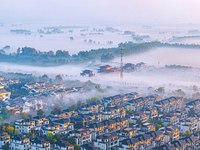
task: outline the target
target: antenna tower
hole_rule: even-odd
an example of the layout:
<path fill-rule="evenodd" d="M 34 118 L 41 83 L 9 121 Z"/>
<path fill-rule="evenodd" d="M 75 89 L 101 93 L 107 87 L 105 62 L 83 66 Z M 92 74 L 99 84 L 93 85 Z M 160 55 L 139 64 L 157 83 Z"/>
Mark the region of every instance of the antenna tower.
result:
<path fill-rule="evenodd" d="M 123 49 L 125 48 L 121 48 L 121 71 L 120 76 L 122 80 L 123 77 Z"/>

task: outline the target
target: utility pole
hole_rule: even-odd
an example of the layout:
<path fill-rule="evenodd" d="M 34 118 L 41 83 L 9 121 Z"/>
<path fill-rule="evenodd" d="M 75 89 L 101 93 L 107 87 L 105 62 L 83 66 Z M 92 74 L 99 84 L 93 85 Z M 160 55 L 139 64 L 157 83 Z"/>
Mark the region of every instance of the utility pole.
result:
<path fill-rule="evenodd" d="M 121 73 L 120 76 L 122 80 L 123 77 L 123 49 L 125 48 L 121 48 Z"/>

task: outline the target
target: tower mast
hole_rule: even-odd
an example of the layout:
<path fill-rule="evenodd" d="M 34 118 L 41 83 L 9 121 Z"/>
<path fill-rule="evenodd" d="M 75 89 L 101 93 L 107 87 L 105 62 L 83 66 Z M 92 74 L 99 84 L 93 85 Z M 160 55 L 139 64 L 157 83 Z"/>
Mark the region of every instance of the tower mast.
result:
<path fill-rule="evenodd" d="M 125 48 L 121 48 L 121 71 L 120 76 L 122 80 L 123 77 L 123 49 Z"/>

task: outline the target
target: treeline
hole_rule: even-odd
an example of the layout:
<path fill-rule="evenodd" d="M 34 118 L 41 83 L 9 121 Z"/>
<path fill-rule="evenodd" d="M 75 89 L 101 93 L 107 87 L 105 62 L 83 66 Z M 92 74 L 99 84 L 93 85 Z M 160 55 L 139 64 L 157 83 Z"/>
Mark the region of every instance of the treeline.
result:
<path fill-rule="evenodd" d="M 191 66 L 187 66 L 175 65 L 165 65 L 166 68 L 173 69 L 191 69 L 192 67 Z"/>
<path fill-rule="evenodd" d="M 180 44 L 174 43 L 176 44 L 163 43 L 156 41 L 152 41 L 154 42 L 147 42 L 138 44 L 131 42 L 122 43 L 118 44 L 118 47 L 114 48 L 103 48 L 95 50 L 85 51 L 81 51 L 77 54 L 70 55 L 68 51 L 62 50 L 58 50 L 54 53 L 53 51 L 46 52 L 42 52 L 37 50 L 34 48 L 27 47 L 23 47 L 22 49 L 18 48 L 16 53 L 9 54 L 9 55 L 2 53 L 0 53 L 0 62 L 9 62 L 21 64 L 38 65 L 43 66 L 47 65 L 51 66 L 53 65 L 74 64 L 83 63 L 98 59 L 99 60 L 104 61 L 108 61 L 112 60 L 115 56 L 120 56 L 121 52 L 121 48 L 123 47 L 123 55 L 129 55 L 138 53 L 145 52 L 153 48 L 160 47 L 167 47 L 188 48 L 195 48 L 200 49 L 200 45 L 191 44 L 191 45 L 184 44 Z"/>

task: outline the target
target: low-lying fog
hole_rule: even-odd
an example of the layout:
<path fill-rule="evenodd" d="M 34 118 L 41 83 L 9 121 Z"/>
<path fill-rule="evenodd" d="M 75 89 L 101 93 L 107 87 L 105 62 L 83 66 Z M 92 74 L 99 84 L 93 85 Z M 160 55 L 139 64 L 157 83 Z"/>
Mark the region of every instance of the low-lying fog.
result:
<path fill-rule="evenodd" d="M 125 42 L 130 41 L 135 42 L 131 36 L 133 35 L 124 35 L 124 31 L 130 31 L 135 33 L 135 35 L 147 35 L 151 36 L 145 41 L 158 40 L 162 42 L 166 42 L 173 36 L 190 36 L 194 34 L 188 34 L 188 31 L 194 29 L 199 30 L 200 28 L 197 26 L 161 26 L 149 25 L 145 26 L 139 25 L 135 26 L 131 25 L 126 25 L 120 26 L 122 25 L 108 26 L 109 25 L 85 26 L 85 25 L 81 27 L 65 25 L 63 23 L 63 29 L 60 24 L 21 24 L 16 24 L 0 24 L 0 49 L 7 45 L 11 46 L 11 50 L 6 50 L 7 55 L 9 53 L 16 52 L 17 48 L 26 46 L 35 48 L 41 51 L 49 51 L 66 50 L 70 52 L 70 54 L 78 53 L 80 51 L 84 51 L 93 49 L 104 48 L 117 47 L 120 42 Z M 54 29 L 43 29 L 46 27 L 57 27 L 57 28 L 61 27 L 61 33 L 47 33 L 47 31 L 51 31 Z M 10 30 L 16 30 L 19 29 L 30 30 L 30 33 L 26 34 L 25 33 L 21 34 L 11 33 Z M 117 31 L 108 31 L 104 30 L 108 27 L 113 27 Z M 36 30 L 42 29 L 46 33 L 40 33 Z M 199 41 L 193 41 L 193 43 L 199 44 Z M 188 39 L 182 42 L 187 43 Z M 70 40 L 70 37 L 73 37 L 73 40 Z M 68 26 L 68 28 L 64 28 L 64 26 Z M 182 43 L 180 40 L 178 43 Z"/>
<path fill-rule="evenodd" d="M 133 63 L 144 62 L 150 65 L 158 66 L 158 61 L 160 67 L 162 66 L 175 64 L 178 65 L 190 66 L 192 67 L 199 68 L 200 60 L 199 58 L 200 54 L 200 49 L 192 49 L 174 48 L 155 48 L 157 49 L 153 49 L 145 53 L 138 54 L 129 56 L 124 56 L 123 60 L 125 64 L 126 63 Z M 120 58 L 117 58 L 112 61 L 114 62 L 120 62 Z"/>
<path fill-rule="evenodd" d="M 103 74 L 98 74 L 96 70 L 99 68 L 95 66 L 89 67 L 85 65 L 79 66 L 74 66 L 68 65 L 52 67 L 42 67 L 17 65 L 6 63 L 0 63 L 0 70 L 8 72 L 12 72 L 31 73 L 38 76 L 40 75 L 47 74 L 51 77 L 55 79 L 55 75 L 59 74 L 63 75 L 63 79 L 67 79 L 84 81 L 91 80 L 97 83 L 102 83 L 108 85 L 111 83 L 116 84 L 121 84 L 121 82 L 128 85 L 134 85 L 143 84 L 149 86 L 153 86 L 157 87 L 165 85 L 165 86 L 171 84 L 176 87 L 181 86 L 188 86 L 195 85 L 200 86 L 200 82 L 198 82 L 200 79 L 200 70 L 198 69 L 200 62 L 199 56 L 200 54 L 200 50 L 191 49 L 163 48 L 156 48 L 158 49 L 153 49 L 145 53 L 137 54 L 129 56 L 124 56 L 124 63 L 132 63 L 145 62 L 149 67 L 144 68 L 139 71 L 130 73 L 124 73 L 124 77 L 122 81 L 120 80 L 119 73 Z M 195 67 L 192 69 L 168 69 L 163 66 L 168 65 L 172 64 L 190 66 Z M 85 69 L 91 69 L 96 73 L 95 77 L 80 77 L 80 72 Z M 120 58 L 117 58 L 112 61 L 112 63 L 107 63 L 113 66 L 120 67 Z M 160 64 L 157 63 L 160 62 Z"/>

